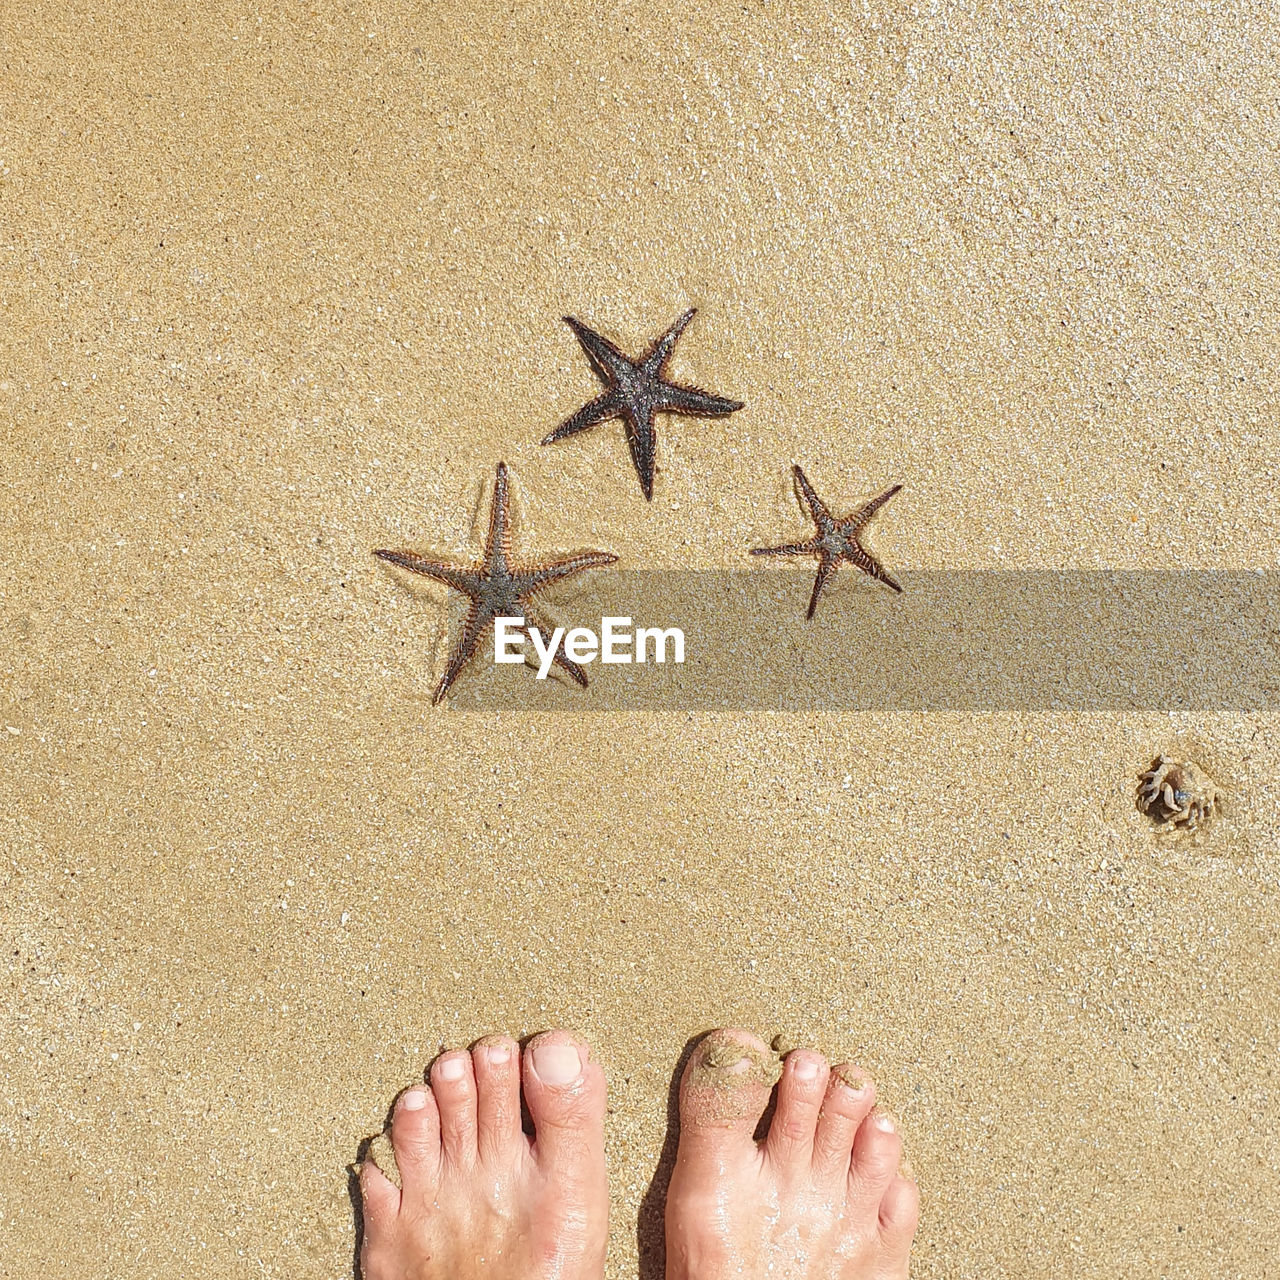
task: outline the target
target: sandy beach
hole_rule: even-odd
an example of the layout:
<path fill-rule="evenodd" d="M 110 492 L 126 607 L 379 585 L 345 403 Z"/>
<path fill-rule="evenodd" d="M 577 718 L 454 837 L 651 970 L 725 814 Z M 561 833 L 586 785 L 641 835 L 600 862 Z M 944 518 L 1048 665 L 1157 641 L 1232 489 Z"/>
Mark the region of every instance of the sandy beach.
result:
<path fill-rule="evenodd" d="M 37 1 L 0 12 L 0 928 L 8 973 L 0 1035 L 0 1277 L 349 1280 L 358 1237 L 348 1166 L 441 1047 L 566 1024 L 588 1038 L 610 1081 L 611 1279 L 659 1280 L 673 1072 L 691 1036 L 730 1023 L 862 1062 L 901 1124 L 924 1204 L 913 1272 L 919 1279 L 1276 1276 L 1279 1195 L 1280 716 L 1275 696 L 1235 705 L 868 707 L 808 696 L 801 706 L 676 688 L 659 705 L 628 705 L 596 667 L 585 691 L 479 657 L 443 705 L 432 707 L 458 597 L 391 572 L 371 551 L 403 546 L 466 564 L 479 556 L 497 461 L 512 471 L 515 547 L 532 559 L 600 548 L 627 570 L 770 575 L 779 671 L 879 662 L 875 627 L 927 572 L 1277 569 L 1278 17 L 1264 6 L 772 4 L 148 5 Z M 660 418 L 654 501 L 646 504 L 617 422 L 544 448 L 540 440 L 601 388 L 562 315 L 636 353 L 692 306 L 672 374 L 747 405 L 729 418 Z M 904 595 L 845 568 L 812 625 L 803 620 L 814 566 L 753 563 L 746 550 L 810 534 L 788 473 L 796 462 L 841 512 L 902 483 L 867 535 Z M 1163 837 L 1133 802 L 1139 775 L 1161 751 L 1198 761 L 1227 799 L 1199 839 Z M 553 593 L 558 616 L 609 606 L 604 569 Z M 1263 688 L 1257 651 L 1240 654 L 1241 679 Z"/>

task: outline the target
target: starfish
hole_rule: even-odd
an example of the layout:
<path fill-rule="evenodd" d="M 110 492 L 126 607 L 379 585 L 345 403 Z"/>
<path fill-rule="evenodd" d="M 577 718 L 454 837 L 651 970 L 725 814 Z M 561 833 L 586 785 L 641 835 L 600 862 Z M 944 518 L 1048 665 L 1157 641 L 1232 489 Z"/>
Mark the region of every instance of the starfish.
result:
<path fill-rule="evenodd" d="M 633 361 L 608 340 L 572 316 L 563 317 L 574 332 L 606 390 L 575 413 L 541 442 L 546 446 L 613 418 L 622 418 L 633 462 L 646 500 L 652 500 L 656 442 L 655 413 L 672 412 L 698 416 L 724 416 L 744 407 L 742 403 L 670 382 L 663 375 L 677 340 L 697 310 L 689 309 L 653 344 L 642 358 Z"/>
<path fill-rule="evenodd" d="M 470 569 L 430 560 L 410 551 L 375 550 L 373 555 L 406 569 L 444 583 L 470 597 L 471 602 L 461 633 L 433 696 L 433 704 L 439 704 L 477 648 L 485 632 L 497 617 L 521 617 L 525 621 L 519 629 L 528 635 L 533 627 L 548 637 L 555 630 L 542 623 L 528 606 L 529 598 L 544 587 L 584 570 L 612 564 L 619 557 L 605 552 L 587 552 L 568 559 L 529 566 L 513 565 L 510 552 L 508 472 L 505 463 L 499 462 L 490 510 L 489 525 L 482 562 Z M 553 660 L 584 688 L 589 683 L 585 671 L 558 646 Z"/>
<path fill-rule="evenodd" d="M 806 617 L 813 617 L 822 592 L 842 561 L 847 561 L 898 592 L 902 589 L 860 542 L 859 535 L 875 514 L 902 488 L 901 484 L 894 485 L 851 515 L 836 519 L 818 497 L 800 466 L 794 465 L 792 470 L 795 482 L 817 528 L 817 536 L 806 542 L 751 549 L 751 555 L 816 555 L 820 561 Z"/>

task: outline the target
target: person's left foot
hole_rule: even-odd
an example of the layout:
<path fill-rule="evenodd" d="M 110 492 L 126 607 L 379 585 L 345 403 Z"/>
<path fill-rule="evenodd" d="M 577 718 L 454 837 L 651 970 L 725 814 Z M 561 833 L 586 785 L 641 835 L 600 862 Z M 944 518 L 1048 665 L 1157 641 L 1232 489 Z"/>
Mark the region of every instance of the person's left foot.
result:
<path fill-rule="evenodd" d="M 508 1037 L 487 1037 L 471 1050 L 445 1053 L 432 1066 L 429 1087 L 411 1088 L 397 1099 L 390 1138 L 402 1186 L 400 1190 L 371 1159 L 360 1168 L 365 1220 L 360 1266 L 366 1280 L 601 1280 L 607 1241 L 608 1189 L 603 1155 L 604 1077 L 585 1045 L 563 1030 L 535 1036 L 523 1054 L 523 1092 L 536 1133 L 527 1138 L 521 1127 L 521 1056 L 518 1044 Z"/>
<path fill-rule="evenodd" d="M 740 1030 L 722 1029 L 704 1037 L 687 1063 L 680 1090 L 680 1140 L 666 1206 L 666 1280 L 906 1280 L 919 1203 L 916 1185 L 899 1172 L 902 1143 L 893 1119 L 875 1108 L 875 1084 L 851 1063 L 831 1068 L 820 1053 L 802 1048 L 786 1055 L 776 1090 L 776 1107 L 762 1142 L 753 1136 L 769 1101 L 778 1068 L 777 1059 L 758 1038 Z"/>

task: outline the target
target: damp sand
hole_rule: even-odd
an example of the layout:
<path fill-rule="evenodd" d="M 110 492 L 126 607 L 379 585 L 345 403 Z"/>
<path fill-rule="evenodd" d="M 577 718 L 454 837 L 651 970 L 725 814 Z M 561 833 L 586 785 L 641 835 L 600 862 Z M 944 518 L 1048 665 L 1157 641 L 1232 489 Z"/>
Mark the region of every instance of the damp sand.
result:
<path fill-rule="evenodd" d="M 996 13 L 809 5 L 336 7 L 127 6 L 12 5 L 1 18 L 0 258 L 0 796 L 8 998 L 1 1038 L 4 1274 L 78 1277 L 349 1277 L 356 1235 L 346 1167 L 441 1046 L 566 1023 L 589 1038 L 610 1079 L 611 1277 L 656 1276 L 674 1073 L 693 1036 L 731 1022 L 855 1061 L 902 1123 L 924 1198 L 917 1276 L 1262 1275 L 1280 1175 L 1274 1088 L 1279 736 L 1273 712 L 997 709 L 958 713 L 698 707 L 582 715 L 592 693 L 556 686 L 533 711 L 528 671 L 482 664 L 459 680 L 458 702 L 431 709 L 450 606 L 434 587 L 411 592 L 369 554 L 386 545 L 469 559 L 499 458 L 513 471 L 516 546 L 531 558 L 592 546 L 644 567 L 778 572 L 777 661 L 797 667 L 891 593 L 844 570 L 810 626 L 800 617 L 813 572 L 750 564 L 744 550 L 807 534 L 788 476 L 796 461 L 838 511 L 904 483 L 867 535 L 887 570 L 1249 568 L 1276 564 L 1276 114 L 1269 58 L 1280 31 L 1264 10 L 1007 6 Z M 537 442 L 600 388 L 560 316 L 573 313 L 632 352 L 696 305 L 671 373 L 748 404 L 729 420 L 663 419 L 654 502 L 644 504 L 616 423 L 545 449 Z M 1163 840 L 1133 803 L 1138 776 L 1160 752 L 1197 761 L 1228 799 L 1203 843 Z M 487 681 L 504 705 L 467 705 Z"/>

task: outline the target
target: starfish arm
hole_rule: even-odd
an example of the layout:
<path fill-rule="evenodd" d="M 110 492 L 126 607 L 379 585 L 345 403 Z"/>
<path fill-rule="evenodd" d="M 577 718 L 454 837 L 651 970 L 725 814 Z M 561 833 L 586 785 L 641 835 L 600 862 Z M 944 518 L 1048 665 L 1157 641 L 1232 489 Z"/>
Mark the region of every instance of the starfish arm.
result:
<path fill-rule="evenodd" d="M 579 409 L 568 419 L 542 440 L 542 445 L 548 445 L 592 427 L 603 421 L 618 415 L 622 404 L 622 397 L 614 388 L 603 393 Z"/>
<path fill-rule="evenodd" d="M 817 495 L 807 477 L 799 465 L 793 465 L 793 477 L 816 525 L 821 531 L 826 532 L 835 522 L 829 510 Z"/>
<path fill-rule="evenodd" d="M 506 463 L 498 462 L 495 484 L 490 508 L 489 525 L 485 548 L 485 558 L 488 565 L 492 568 L 496 559 L 505 565 L 509 549 L 509 479 Z"/>
<path fill-rule="evenodd" d="M 582 687 L 588 687 L 588 678 L 584 669 L 565 655 L 559 647 L 553 658 L 553 662 L 564 670 Z"/>
<path fill-rule="evenodd" d="M 844 553 L 848 560 L 870 576 L 892 588 L 895 592 L 902 593 L 902 587 L 892 578 L 875 557 L 859 546 L 854 546 Z"/>
<path fill-rule="evenodd" d="M 902 484 L 895 484 L 863 507 L 853 515 L 840 522 L 842 528 L 848 532 L 855 534 L 863 529 L 874 515 L 895 495 L 903 488 Z"/>
<path fill-rule="evenodd" d="M 647 501 L 652 501 L 656 447 L 656 432 L 651 411 L 642 422 L 628 408 L 623 415 L 626 426 L 626 435 L 634 467 L 640 480 L 642 491 Z"/>
<path fill-rule="evenodd" d="M 617 381 L 621 372 L 627 369 L 634 369 L 635 365 L 622 351 L 602 335 L 594 331 L 574 317 L 564 316 L 564 320 L 572 328 L 595 371 L 602 380 L 611 385 Z"/>
<path fill-rule="evenodd" d="M 658 408 L 662 410 L 696 416 L 723 416 L 744 408 L 744 403 L 706 392 L 701 389 L 663 382 L 659 388 L 660 397 Z"/>
<path fill-rule="evenodd" d="M 473 597 L 480 588 L 482 581 L 481 576 L 473 572 L 451 565 L 429 560 L 412 552 L 389 550 L 376 550 L 372 553 L 379 558 L 403 568 L 444 583 Z"/>
<path fill-rule="evenodd" d="M 522 568 L 514 576 L 513 589 L 515 596 L 523 602 L 526 596 L 546 586 L 582 571 L 616 563 L 618 558 L 615 554 L 592 551 L 558 562 Z"/>
<path fill-rule="evenodd" d="M 820 598 L 828 582 L 837 570 L 838 563 L 834 557 L 824 555 L 821 559 L 808 606 L 806 619 L 812 619 L 815 613 Z"/>
<path fill-rule="evenodd" d="M 473 602 L 464 622 L 461 635 L 450 657 L 445 670 L 433 694 L 433 705 L 439 705 L 463 668 L 472 657 L 480 641 L 488 619 L 481 616 L 481 612 L 477 605 Z"/>
<path fill-rule="evenodd" d="M 680 336 L 696 313 L 696 308 L 691 308 L 681 315 L 667 331 L 653 343 L 643 362 L 643 366 L 650 372 L 660 374 L 668 361 Z"/>
<path fill-rule="evenodd" d="M 580 665 L 567 657 L 563 650 L 563 641 L 557 647 L 552 659 L 554 664 L 559 666 L 564 670 L 582 687 L 587 687 L 588 681 L 586 673 Z M 548 626 L 542 619 L 526 609 L 525 620 L 525 632 L 535 626 L 544 637 L 549 637 L 554 634 L 555 628 Z"/>
<path fill-rule="evenodd" d="M 820 549 L 820 542 L 816 539 L 802 543 L 793 543 L 770 547 L 759 547 L 750 549 L 750 554 L 761 556 L 789 556 L 818 553 Z"/>

